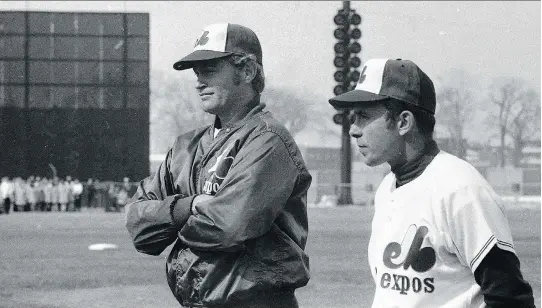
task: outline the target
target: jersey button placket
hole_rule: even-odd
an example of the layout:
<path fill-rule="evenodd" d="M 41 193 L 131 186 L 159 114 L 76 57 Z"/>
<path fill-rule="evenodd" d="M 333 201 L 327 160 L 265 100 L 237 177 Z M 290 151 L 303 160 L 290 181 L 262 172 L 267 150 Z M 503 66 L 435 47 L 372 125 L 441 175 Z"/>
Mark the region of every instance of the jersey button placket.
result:
<path fill-rule="evenodd" d="M 391 198 L 389 202 L 390 206 L 389 205 L 389 210 L 387 214 L 387 219 L 388 223 L 391 223 L 395 214 L 397 208 L 396 206 L 395 199 L 393 198 Z"/>

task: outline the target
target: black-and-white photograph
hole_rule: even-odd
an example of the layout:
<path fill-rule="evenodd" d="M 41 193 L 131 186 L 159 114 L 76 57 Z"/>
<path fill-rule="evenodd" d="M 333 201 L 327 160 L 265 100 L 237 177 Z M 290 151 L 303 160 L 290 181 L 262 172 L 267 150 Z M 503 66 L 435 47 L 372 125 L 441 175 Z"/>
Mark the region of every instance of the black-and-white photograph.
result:
<path fill-rule="evenodd" d="M 541 1 L 6 1 L 0 3 L 0 308 L 513 308 L 541 308 Z"/>

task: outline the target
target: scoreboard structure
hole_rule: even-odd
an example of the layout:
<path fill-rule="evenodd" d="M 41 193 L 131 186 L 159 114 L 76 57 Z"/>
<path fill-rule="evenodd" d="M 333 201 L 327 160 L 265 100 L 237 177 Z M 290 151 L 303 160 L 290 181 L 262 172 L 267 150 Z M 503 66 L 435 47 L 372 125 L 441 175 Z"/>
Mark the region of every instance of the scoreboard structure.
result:
<path fill-rule="evenodd" d="M 112 13 L 0 11 L 0 176 L 25 177 L 32 175 L 49 177 L 54 173 L 61 177 L 69 175 L 83 180 L 90 177 L 102 180 L 121 180 L 125 175 L 136 181 L 149 174 L 149 13 Z"/>

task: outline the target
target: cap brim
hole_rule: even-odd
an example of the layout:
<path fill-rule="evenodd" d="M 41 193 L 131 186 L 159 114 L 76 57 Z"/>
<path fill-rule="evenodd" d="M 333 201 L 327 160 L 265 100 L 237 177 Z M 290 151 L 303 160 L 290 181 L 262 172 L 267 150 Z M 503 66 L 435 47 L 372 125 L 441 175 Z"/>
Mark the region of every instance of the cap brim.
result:
<path fill-rule="evenodd" d="M 178 61 L 174 63 L 173 68 L 176 70 L 183 70 L 195 67 L 194 66 L 196 62 L 204 61 L 221 58 L 232 55 L 232 52 L 222 52 L 207 50 L 196 50 Z"/>
<path fill-rule="evenodd" d="M 388 99 L 390 97 L 383 95 L 381 95 L 361 90 L 353 90 L 348 92 L 347 92 L 330 99 L 329 98 L 329 102 L 333 107 L 338 109 L 343 108 L 351 108 L 358 107 L 361 103 L 365 103 L 376 102 Z"/>

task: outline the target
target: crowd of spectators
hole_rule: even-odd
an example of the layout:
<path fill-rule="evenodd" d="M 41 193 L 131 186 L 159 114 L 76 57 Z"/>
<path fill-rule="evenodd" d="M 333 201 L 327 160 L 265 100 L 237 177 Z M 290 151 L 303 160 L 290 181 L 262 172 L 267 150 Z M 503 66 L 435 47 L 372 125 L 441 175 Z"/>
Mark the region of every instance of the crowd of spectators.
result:
<path fill-rule="evenodd" d="M 89 178 L 85 183 L 80 182 L 79 179 L 68 176 L 64 178 L 56 177 L 49 178 L 37 176 L 30 176 L 25 180 L 19 176 L 12 179 L 8 177 L 2 177 L 0 184 L 0 214 L 8 214 L 11 212 L 29 212 L 33 211 L 48 212 L 54 211 L 63 212 L 75 212 L 80 211 L 84 208 L 89 209 L 95 209 L 102 208 L 106 211 L 114 211 L 118 212 L 123 210 L 129 198 L 134 194 L 137 186 L 130 182 L 129 177 L 124 178 L 122 183 L 114 182 L 102 182 L 98 179 Z"/>

